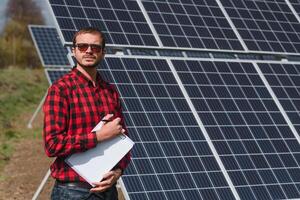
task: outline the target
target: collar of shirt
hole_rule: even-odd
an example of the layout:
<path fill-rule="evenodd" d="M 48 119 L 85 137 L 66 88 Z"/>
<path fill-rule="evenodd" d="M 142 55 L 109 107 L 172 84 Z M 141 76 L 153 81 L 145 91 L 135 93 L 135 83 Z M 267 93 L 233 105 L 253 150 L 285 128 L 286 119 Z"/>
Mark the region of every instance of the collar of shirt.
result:
<path fill-rule="evenodd" d="M 94 88 L 93 82 L 89 79 L 76 68 L 76 67 L 75 65 L 72 69 L 72 74 L 73 72 L 78 79 L 78 83 L 81 84 L 83 84 L 87 86 L 93 86 Z M 102 87 L 104 86 L 105 82 L 102 78 L 99 72 L 97 72 L 96 76 L 95 87 Z"/>

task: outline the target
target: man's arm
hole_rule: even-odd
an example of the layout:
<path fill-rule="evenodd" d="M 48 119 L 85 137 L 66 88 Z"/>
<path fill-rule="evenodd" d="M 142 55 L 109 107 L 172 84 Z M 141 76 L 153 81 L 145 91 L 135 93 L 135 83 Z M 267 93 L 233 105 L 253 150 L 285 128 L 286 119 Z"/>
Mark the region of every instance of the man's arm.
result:
<path fill-rule="evenodd" d="M 43 136 L 45 145 L 45 149 L 46 153 L 49 157 L 66 156 L 74 153 L 84 151 L 91 148 L 95 147 L 97 143 L 97 139 L 96 134 L 92 133 L 88 133 L 78 134 L 71 135 L 67 134 L 67 129 L 69 121 L 69 105 L 64 91 L 56 86 L 53 86 L 49 88 L 47 96 L 43 107 L 44 115 L 44 125 Z"/>

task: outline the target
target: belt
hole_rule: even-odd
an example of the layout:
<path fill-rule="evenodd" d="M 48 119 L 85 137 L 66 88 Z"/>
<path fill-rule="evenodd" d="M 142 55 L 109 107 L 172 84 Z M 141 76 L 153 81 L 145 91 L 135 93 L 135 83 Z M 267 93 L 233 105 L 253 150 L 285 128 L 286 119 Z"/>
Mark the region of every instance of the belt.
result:
<path fill-rule="evenodd" d="M 56 184 L 61 186 L 76 187 L 87 189 L 91 189 L 92 187 L 89 183 L 85 182 L 65 182 L 57 180 L 56 179 Z"/>

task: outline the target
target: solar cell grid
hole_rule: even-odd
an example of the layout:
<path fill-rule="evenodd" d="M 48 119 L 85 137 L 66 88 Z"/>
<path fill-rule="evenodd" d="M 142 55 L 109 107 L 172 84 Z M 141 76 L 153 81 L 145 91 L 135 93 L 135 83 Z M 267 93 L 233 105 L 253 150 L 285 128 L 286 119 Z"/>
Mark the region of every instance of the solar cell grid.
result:
<path fill-rule="evenodd" d="M 286 112 L 297 131 L 299 135 L 300 133 L 300 76 L 300 65 L 296 64 L 274 64 L 262 63 L 258 64 L 260 68 L 278 99 Z"/>
<path fill-rule="evenodd" d="M 221 1 L 221 2 L 249 50 L 258 51 L 293 53 L 299 53 L 300 49 L 300 38 L 298 34 L 300 27 L 299 22 L 287 4 L 284 0 L 274 1 L 265 1 L 253 0 L 235 1 L 232 0 L 228 1 Z"/>
<path fill-rule="evenodd" d="M 178 47 L 197 48 L 212 49 L 235 50 L 243 50 L 241 43 L 238 40 L 228 22 L 218 6 L 215 0 L 211 1 L 206 0 L 200 1 L 164 1 L 142 0 L 142 2 L 164 46 L 169 47 Z"/>
<path fill-rule="evenodd" d="M 289 3 L 290 1 L 290 3 L 295 11 L 296 11 L 299 16 L 300 12 L 300 2 L 297 0 L 288 0 Z"/>
<path fill-rule="evenodd" d="M 30 31 L 38 52 L 39 52 L 40 57 L 42 64 L 45 67 L 58 66 L 70 66 L 70 64 L 67 58 L 68 50 L 64 47 L 59 38 L 57 31 L 54 27 L 40 26 L 30 25 L 29 27 Z"/>
<path fill-rule="evenodd" d="M 146 46 L 156 46 L 158 45 L 147 23 L 145 18 L 136 1 L 131 0 L 113 1 L 104 0 L 98 1 L 92 1 L 78 0 L 74 1 L 54 0 L 49 0 L 51 6 L 63 35 L 65 42 L 71 42 L 73 34 L 82 27 L 91 26 L 99 27 L 106 35 L 108 45 L 109 44 L 129 45 Z"/>
<path fill-rule="evenodd" d="M 288 199 L 300 197 L 299 186 L 299 179 L 293 175 L 297 171 L 299 174 L 300 151 L 299 144 L 275 103 L 271 96 L 268 92 L 255 69 L 251 63 L 216 62 L 206 61 L 198 61 L 198 71 L 195 62 L 173 60 L 172 62 L 200 117 L 233 183 L 236 188 L 241 199 Z M 207 78 L 206 83 L 201 82 L 196 76 L 200 74 Z"/>
<path fill-rule="evenodd" d="M 115 73 L 120 70 L 130 83 L 121 81 L 116 83 L 124 102 L 124 112 L 129 130 L 135 129 L 138 138 L 134 139 L 138 144 L 133 151 L 133 162 L 131 168 L 136 169 L 123 176 L 124 185 L 129 184 L 133 179 L 137 181 L 135 177 L 139 177 L 138 181 L 143 187 L 138 190 L 128 191 L 130 198 L 135 199 L 139 198 L 144 199 L 185 199 L 189 198 L 185 190 L 191 190 L 195 198 L 200 199 L 205 199 L 205 195 L 209 193 L 220 199 L 220 194 L 219 190 L 226 190 L 228 199 L 234 199 L 226 181 L 221 181 L 223 176 L 216 164 L 211 168 L 208 162 L 203 163 L 203 158 L 210 158 L 211 163 L 216 163 L 209 148 L 196 124 L 190 111 L 186 105 L 186 110 L 177 110 L 185 100 L 181 93 L 176 92 L 177 96 L 172 98 L 170 94 L 172 90 L 179 90 L 174 78 L 161 78 L 164 77 L 173 77 L 172 73 L 166 66 L 168 66 L 166 62 L 162 60 L 156 61 L 157 66 L 152 60 L 143 59 L 137 60 L 129 65 L 124 65 L 126 59 L 109 59 L 107 63 L 123 63 L 124 69 L 111 69 L 110 72 L 114 79 Z M 196 169 L 192 164 L 196 162 L 201 163 L 202 168 Z M 206 186 L 200 179 L 206 177 L 207 182 Z M 137 105 L 135 109 L 129 109 L 128 105 L 132 106 Z M 143 155 L 135 152 L 140 152 L 139 148 L 143 149 Z M 219 179 L 218 185 L 212 180 Z M 197 135 L 198 140 L 190 140 L 196 136 Z M 132 93 L 126 93 L 129 87 Z M 146 164 L 149 168 L 142 170 Z M 135 160 L 138 160 L 135 165 Z"/>
<path fill-rule="evenodd" d="M 45 71 L 48 78 L 48 80 L 50 84 L 50 85 L 60 78 L 65 74 L 71 70 L 69 69 L 57 70 L 53 70 L 47 69 Z"/>

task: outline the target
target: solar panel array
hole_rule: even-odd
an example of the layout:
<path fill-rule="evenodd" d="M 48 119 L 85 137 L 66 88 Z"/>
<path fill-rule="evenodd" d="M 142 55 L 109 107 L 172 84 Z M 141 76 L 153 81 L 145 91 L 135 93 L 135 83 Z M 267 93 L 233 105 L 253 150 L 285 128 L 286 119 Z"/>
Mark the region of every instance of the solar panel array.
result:
<path fill-rule="evenodd" d="M 231 0 L 227 1 L 221 1 L 225 9 L 249 50 L 257 51 L 276 52 L 282 52 L 299 53 L 300 49 L 300 34 L 299 36 L 300 26 L 299 21 L 294 14 L 288 5 L 285 0 L 278 0 L 274 1 L 268 0 L 263 1 L 259 0 L 250 0 L 238 1 Z"/>
<path fill-rule="evenodd" d="M 88 26 L 94 26 L 100 28 L 106 35 L 107 43 L 110 44 L 131 45 L 148 46 L 158 46 L 157 42 L 138 4 L 136 0 L 128 0 L 112 1 L 104 0 L 100 1 L 86 0 L 49 0 L 50 3 L 60 29 L 64 37 L 65 42 L 71 42 L 74 34 L 78 29 Z"/>
<path fill-rule="evenodd" d="M 291 199 L 300 197 L 300 176 L 297 175 L 300 171 L 299 167 L 300 163 L 300 147 L 298 142 L 260 77 L 251 63 L 240 63 L 201 61 L 173 61 L 175 67 L 187 92 L 191 98 L 196 110 L 204 125 L 231 179 L 239 194 L 241 199 Z"/>
<path fill-rule="evenodd" d="M 277 61 L 267 62 L 259 59 L 269 57 L 276 58 L 276 56 L 266 54 L 274 52 L 278 55 L 297 55 L 299 51 L 299 29 L 300 17 L 296 15 L 300 4 L 293 0 L 265 1 L 251 0 L 234 1 L 206 0 L 197 1 L 189 0 L 122 0 L 118 1 L 98 0 L 48 0 L 54 14 L 61 39 L 65 45 L 70 44 L 75 31 L 89 25 L 102 29 L 106 35 L 109 48 L 119 46 L 126 47 L 124 55 L 108 55 L 101 64 L 99 70 L 104 79 L 116 85 L 122 99 L 123 111 L 130 136 L 136 144 L 132 151 L 132 161 L 122 177 L 123 192 L 126 200 L 188 199 L 238 199 L 247 200 L 296 199 L 300 198 L 300 147 L 299 143 L 300 123 L 299 105 L 300 101 L 299 63 L 293 63 Z M 50 84 L 68 72 L 70 68 L 45 68 Z M 265 54 L 248 54 L 244 52 L 257 52 Z M 229 52 L 240 52 L 236 56 Z M 210 52 L 201 50 L 214 50 Z"/>
<path fill-rule="evenodd" d="M 44 67 L 60 66 L 70 66 L 70 64 L 67 57 L 68 51 L 63 45 L 59 38 L 59 36 L 55 27 L 42 26 L 34 25 L 29 25 L 29 29 L 33 40 L 40 57 L 41 62 Z"/>
<path fill-rule="evenodd" d="M 300 64 L 280 64 L 260 63 L 259 66 L 276 96 L 280 102 L 290 119 L 298 133 L 300 133 Z"/>
<path fill-rule="evenodd" d="M 200 1 L 176 1 L 142 0 L 141 2 L 134 0 L 110 1 L 106 0 L 100 1 L 95 1 L 91 0 L 87 1 L 78 0 L 74 1 L 50 0 L 49 2 L 54 13 L 58 24 L 63 36 L 64 42 L 70 43 L 76 30 L 88 26 L 96 26 L 103 30 L 107 35 L 108 44 L 117 45 L 149 46 L 222 50 L 294 53 L 299 53 L 300 43 L 299 31 L 300 31 L 299 18 L 293 10 L 299 11 L 299 3 L 292 1 L 289 5 L 285 0 L 273 1 L 261 1 L 255 0 L 233 1 L 204 0 Z"/>
<path fill-rule="evenodd" d="M 235 50 L 243 50 L 243 48 L 232 28 L 215 0 L 191 1 L 180 2 L 178 1 L 165 1 L 143 0 L 143 4 L 162 42 L 163 46 L 170 47 L 184 47 L 191 48 L 212 49 Z"/>

